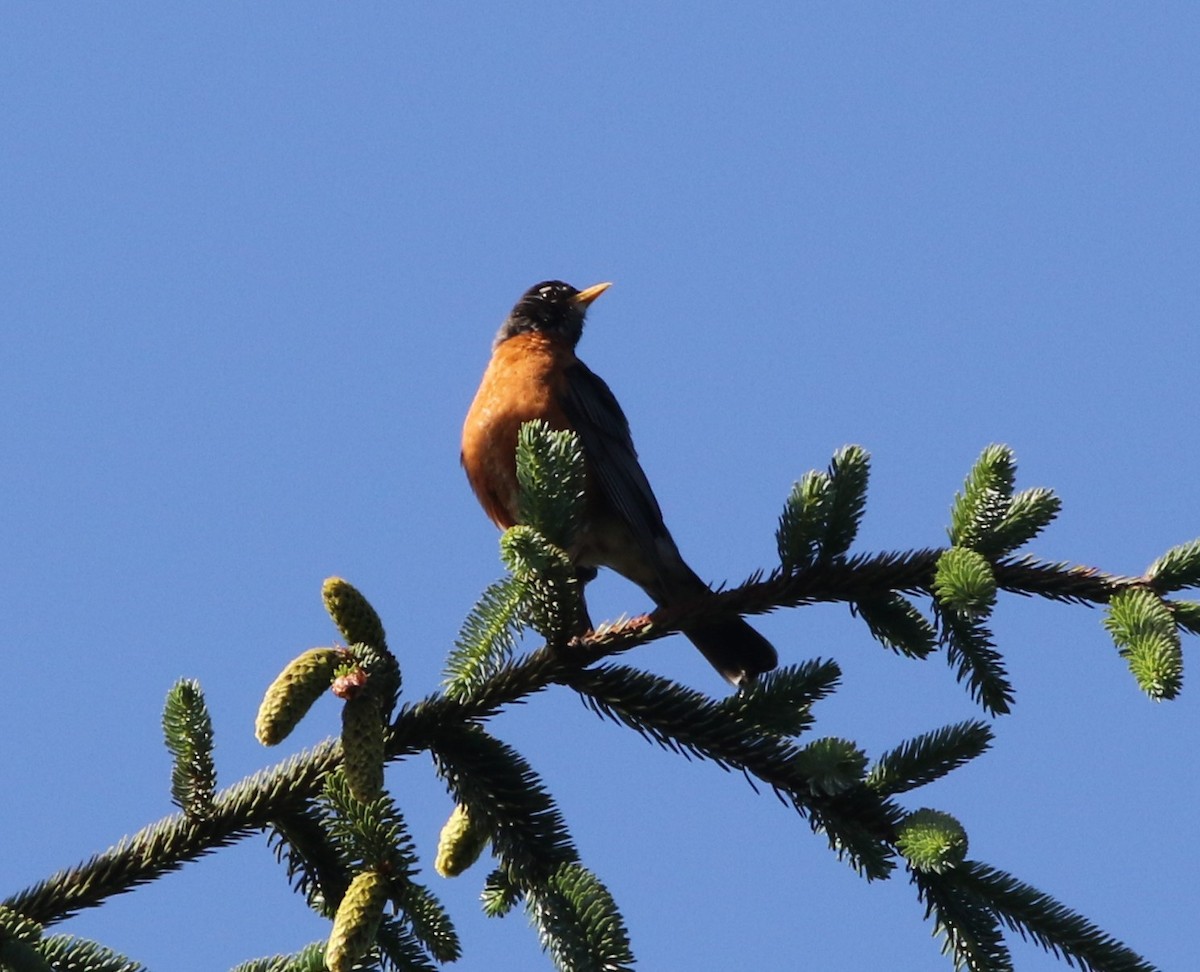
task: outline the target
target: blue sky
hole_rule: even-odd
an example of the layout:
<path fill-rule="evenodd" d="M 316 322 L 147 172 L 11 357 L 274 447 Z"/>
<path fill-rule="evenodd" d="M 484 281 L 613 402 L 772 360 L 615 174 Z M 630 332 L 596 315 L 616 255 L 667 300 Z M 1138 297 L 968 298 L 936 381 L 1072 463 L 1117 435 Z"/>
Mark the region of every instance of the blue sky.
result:
<path fill-rule="evenodd" d="M 1199 536 L 1196 363 L 1200 359 L 1200 9 L 1192 4 L 12 5 L 0 14 L 0 582 L 6 590 L 0 867 L 4 895 L 113 843 L 169 810 L 169 762 L 158 730 L 163 696 L 179 676 L 204 684 L 224 785 L 336 730 L 333 702 L 322 703 L 283 750 L 264 751 L 250 730 L 262 689 L 292 655 L 335 638 L 318 593 L 325 576 L 340 574 L 362 588 L 382 614 L 413 700 L 437 688 L 445 653 L 477 594 L 500 573 L 495 537 L 458 468 L 458 435 L 498 321 L 529 284 L 550 277 L 616 284 L 593 308 L 580 355 L 610 383 L 630 418 L 646 468 L 680 546 L 703 577 L 734 583 L 774 559 L 773 525 L 793 479 L 854 441 L 874 456 L 870 501 L 859 550 L 938 546 L 951 499 L 980 449 L 1004 441 L 1017 451 L 1022 486 L 1057 489 L 1065 511 L 1032 551 L 1045 557 L 1137 574 L 1167 547 Z M 805 823 L 737 777 L 685 762 L 599 721 L 565 691 L 549 692 L 492 724 L 531 760 L 560 802 L 585 860 L 621 903 L 643 968 L 947 969 L 904 877 L 866 886 L 824 848 Z M 1002 598 L 994 626 L 1018 690 L 1014 712 L 995 723 L 995 751 L 955 775 L 909 797 L 965 823 L 973 857 L 1012 872 L 1094 919 L 1164 969 L 1183 968 L 1198 950 L 1195 740 L 1200 726 L 1193 684 L 1176 703 L 1155 705 L 1141 697 L 1091 609 Z M 62 927 L 103 941 L 154 968 L 222 969 L 248 957 L 293 949 L 323 935 L 260 841 L 248 841 Z M 978 714 L 941 660 L 907 662 L 882 651 L 842 606 L 780 612 L 758 622 L 788 660 L 835 657 L 845 672 L 843 691 L 817 708 L 817 733 L 859 740 L 874 756 L 912 735 Z M 549 968 L 524 917 L 487 921 L 478 912 L 486 866 L 451 882 L 431 874 L 437 831 L 452 805 L 423 757 L 388 770 L 427 863 L 427 876 L 453 913 L 467 949 L 461 969 Z M 717 694 L 723 687 L 684 640 L 661 641 L 628 659 Z M 592 585 L 595 619 L 642 611 L 642 592 L 612 577 Z M 1014 946 L 1022 970 L 1063 968 L 1031 946 Z"/>

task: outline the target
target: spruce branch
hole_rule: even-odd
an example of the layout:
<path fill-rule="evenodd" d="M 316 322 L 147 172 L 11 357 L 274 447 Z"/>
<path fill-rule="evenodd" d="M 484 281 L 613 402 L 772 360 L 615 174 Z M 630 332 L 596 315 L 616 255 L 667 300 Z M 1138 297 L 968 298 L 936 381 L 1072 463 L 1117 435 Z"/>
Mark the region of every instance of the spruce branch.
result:
<path fill-rule="evenodd" d="M 1013 972 L 1014 968 L 1010 951 L 1004 942 L 998 919 L 985 900 L 958 887 L 952 880 L 960 871 L 941 873 L 910 868 L 910 875 L 917 889 L 918 897 L 926 906 L 926 918 L 934 918 L 934 934 L 942 938 L 942 952 L 950 957 L 956 970 L 968 970 L 972 972 Z"/>
<path fill-rule="evenodd" d="M 510 878 L 504 868 L 497 868 L 489 875 L 481 895 L 481 903 L 485 914 L 489 917 L 502 917 L 510 912 L 521 900 L 521 891 Z"/>
<path fill-rule="evenodd" d="M 782 569 L 789 573 L 810 566 L 819 561 L 822 541 L 828 525 L 832 486 L 829 474 L 810 470 L 794 485 L 787 499 L 776 533 L 777 546 Z"/>
<path fill-rule="evenodd" d="M 38 951 L 51 968 L 58 972 L 68 970 L 75 972 L 146 972 L 146 967 L 140 963 L 123 956 L 96 942 L 69 935 L 58 935 L 47 938 L 40 944 Z"/>
<path fill-rule="evenodd" d="M 1000 921 L 1040 947 L 1087 972 L 1154 972 L 1154 967 L 1121 943 L 1051 897 L 1004 872 L 974 861 L 966 861 L 962 867 L 938 877 L 960 894 L 985 902 Z"/>
<path fill-rule="evenodd" d="M 411 881 L 400 888 L 396 899 L 408 931 L 406 939 L 410 937 L 414 948 L 427 953 L 440 963 L 455 962 L 462 954 L 460 939 L 448 914 L 437 897 L 424 885 Z M 391 923 L 392 930 L 399 932 L 398 923 Z"/>
<path fill-rule="evenodd" d="M 523 608 L 528 588 L 511 576 L 494 583 L 485 590 L 464 621 L 446 664 L 444 684 L 445 695 L 452 698 L 468 700 L 513 654 L 523 617 Z"/>
<path fill-rule="evenodd" d="M 451 961 L 459 949 L 448 919 L 431 893 L 411 880 L 417 862 L 400 816 L 382 795 L 383 762 L 428 749 L 457 801 L 490 837 L 500 864 L 484 890 L 487 913 L 504 913 L 523 896 L 559 968 L 622 968 L 632 960 L 620 916 L 602 884 L 580 865 L 564 821 L 538 776 L 514 750 L 485 733 L 479 723 L 553 683 L 571 686 L 593 708 L 674 752 L 707 760 L 767 784 L 868 879 L 887 877 L 903 851 L 915 868 L 914 879 L 960 967 L 998 969 L 1011 967 L 997 921 L 1085 968 L 1148 968 L 1132 953 L 1056 903 L 1000 872 L 961 860 L 955 833 L 945 819 L 906 813 L 890 797 L 939 778 L 985 750 L 992 735 L 982 722 L 945 727 L 885 753 L 867 776 L 865 754 L 850 740 L 821 739 L 800 748 L 792 740 L 811 726 L 810 705 L 833 689 L 840 672 L 832 662 L 810 662 L 768 675 L 742 694 L 717 701 L 663 679 L 620 665 L 587 666 L 707 620 L 823 601 L 849 602 L 884 643 L 920 657 L 932 651 L 934 629 L 905 595 L 934 596 L 948 658 L 979 700 L 993 712 L 1007 711 L 1013 692 L 983 619 L 1000 591 L 1109 606 L 1108 626 L 1144 687 L 1160 699 L 1178 692 L 1181 668 L 1178 629 L 1200 631 L 1200 604 L 1162 601 L 1160 594 L 1195 584 L 1200 570 L 1200 541 L 1168 551 L 1141 579 L 1007 555 L 1041 530 L 1058 511 L 1058 499 L 1045 489 L 1013 494 L 1015 463 L 1005 446 L 986 449 L 955 501 L 949 550 L 846 556 L 861 517 L 868 475 L 867 454 L 852 446 L 836 455 L 828 471 L 802 479 L 780 523 L 782 568 L 712 597 L 580 634 L 569 609 L 578 581 L 564 552 L 583 496 L 569 482 L 582 469 L 577 440 L 536 427 L 528 429 L 523 466 L 533 526 L 507 536 L 506 558 L 516 577 L 497 585 L 464 626 L 445 692 L 406 706 L 386 722 L 399 690 L 399 670 L 386 648 L 380 619 L 356 590 L 338 578 L 326 583 L 326 602 L 370 688 L 346 705 L 371 714 L 355 731 L 214 795 L 210 783 L 203 808 L 160 821 L 93 859 L 9 899 L 0 911 L 49 924 L 251 834 L 273 828 L 292 878 L 315 906 L 340 913 L 333 965 L 428 968 L 427 955 Z M 530 620 L 549 643 L 514 659 L 517 632 Z M 188 736 L 177 713 L 167 733 L 179 765 Z M 280 698 L 276 726 L 292 724 L 296 698 Z M 322 787 L 346 789 L 342 802 L 311 803 Z M 349 787 L 334 770 L 342 765 L 351 780 L 369 764 L 367 782 Z M 383 900 L 401 907 L 397 920 L 383 920 Z"/>
<path fill-rule="evenodd" d="M 438 966 L 429 958 L 432 954 L 438 962 L 454 961 L 454 959 L 442 959 L 426 946 L 420 937 L 412 929 L 401 922 L 385 919 L 377 930 L 375 938 L 381 964 L 372 961 L 363 966 L 367 970 L 374 970 L 381 967 L 387 972 L 438 972 Z"/>
<path fill-rule="evenodd" d="M 323 828 L 339 850 L 342 860 L 357 869 L 376 869 L 399 885 L 409 881 L 418 868 L 415 847 L 403 817 L 389 795 L 383 794 L 369 801 L 362 800 L 354 791 L 342 771 L 328 775 L 318 807 Z"/>
<path fill-rule="evenodd" d="M 869 474 L 869 456 L 860 446 L 850 445 L 837 450 L 826 472 L 808 471 L 793 487 L 786 501 L 776 533 L 777 547 L 783 571 L 789 572 L 838 558 L 846 552 L 854 541 L 864 511 Z"/>
<path fill-rule="evenodd" d="M 465 806 L 477 825 L 487 831 L 494 849 L 515 882 L 524 891 L 544 882 L 563 864 L 579 859 L 561 814 L 533 769 L 513 748 L 492 737 L 476 726 L 448 727 L 439 732 L 431 747 L 437 771 L 451 790 L 457 802 Z"/>
<path fill-rule="evenodd" d="M 870 467 L 870 456 L 861 446 L 849 445 L 838 449 L 832 458 L 828 473 L 830 487 L 826 525 L 821 545 L 821 559 L 831 559 L 845 554 L 854 542 L 865 509 Z"/>
<path fill-rule="evenodd" d="M 985 722 L 965 721 L 938 729 L 910 740 L 880 756 L 867 778 L 868 785 L 882 793 L 892 795 L 926 785 L 944 776 L 982 754 L 989 748 L 993 738 L 992 730 Z"/>
<path fill-rule="evenodd" d="M 831 660 L 812 659 L 797 665 L 784 666 L 760 676 L 744 689 L 721 700 L 717 705 L 731 720 L 753 724 L 763 731 L 787 737 L 799 736 L 812 725 L 811 705 L 834 692 L 841 678 L 841 668 Z"/>
<path fill-rule="evenodd" d="M 326 943 L 322 941 L 309 944 L 297 952 L 289 955 L 278 955 L 255 959 L 239 964 L 230 972 L 327 972 L 324 957 Z"/>
<path fill-rule="evenodd" d="M 971 697 L 993 715 L 1008 713 L 1014 700 L 1014 691 L 1003 664 L 1003 658 L 993 645 L 990 632 L 982 623 L 950 609 L 941 612 L 942 632 L 947 651 L 947 661 L 954 669 L 958 681 L 967 683 Z"/>
<path fill-rule="evenodd" d="M 1175 621 L 1179 628 L 1193 635 L 1200 635 L 1200 602 L 1188 601 L 1165 601 Z"/>
<path fill-rule="evenodd" d="M 588 870 L 575 861 L 560 866 L 545 884 L 531 889 L 526 896 L 527 909 L 538 930 L 541 943 L 561 972 L 619 972 L 632 968 L 634 960 L 624 922 L 608 889 Z"/>
<path fill-rule="evenodd" d="M 742 766 L 750 753 L 763 752 L 782 760 L 794 759 L 797 749 L 776 735 L 764 736 L 753 722 L 735 720 L 724 706 L 699 692 L 657 675 L 624 666 L 604 666 L 564 676 L 564 683 L 579 692 L 583 701 L 597 714 L 635 730 L 646 739 L 670 751 L 686 757 L 710 760 L 725 769 Z"/>
<path fill-rule="evenodd" d="M 805 603 L 863 600 L 884 591 L 929 592 L 940 550 L 862 555 L 792 573 L 758 577 L 688 608 L 660 610 L 589 633 L 562 650 L 537 649 L 519 660 L 498 665 L 474 680 L 470 695 L 440 694 L 401 708 L 387 735 L 387 757 L 395 758 L 428 749 L 443 726 L 492 717 L 504 706 L 535 693 L 556 681 L 567 681 L 584 667 L 663 637 L 707 617 L 732 613 L 752 614 Z M 256 833 L 316 797 L 328 772 L 341 761 L 341 746 L 330 741 L 250 777 L 216 795 L 210 816 L 203 821 L 172 817 L 150 825 L 110 849 L 11 896 L 4 904 L 35 921 L 51 924 L 183 866 L 190 861 Z M 1088 568 L 1021 557 L 994 564 L 999 589 L 1083 603 L 1107 603 L 1114 594 L 1145 582 Z M 1186 618 L 1188 608 L 1174 608 Z"/>
<path fill-rule="evenodd" d="M 289 884 L 304 897 L 311 908 L 323 917 L 331 918 L 349 883 L 347 863 L 339 845 L 327 830 L 325 816 L 318 806 L 307 804 L 301 808 L 279 815 L 268 832 L 268 842 L 279 862 L 283 864 Z"/>
<path fill-rule="evenodd" d="M 1156 701 L 1173 699 L 1181 689 L 1183 661 L 1179 633 L 1171 611 L 1158 595 L 1145 588 L 1130 588 L 1111 599 L 1104 623 L 1142 690 Z"/>
<path fill-rule="evenodd" d="M 638 731 L 644 737 L 670 751 L 711 761 L 725 769 L 737 769 L 764 782 L 809 821 L 814 830 L 825 834 L 836 853 L 869 879 L 885 878 L 893 866 L 890 841 L 894 841 L 894 825 L 903 815 L 899 809 L 863 784 L 829 795 L 816 777 L 809 775 L 799 748 L 779 735 L 763 735 L 755 725 L 733 720 L 723 706 L 696 692 L 660 677 L 624 667 L 610 666 L 564 674 L 561 680 L 584 695 L 584 701 L 599 714 Z"/>
<path fill-rule="evenodd" d="M 923 659 L 937 649 L 938 636 L 935 628 L 909 599 L 898 593 L 891 592 L 851 603 L 851 608 L 867 625 L 872 636 L 887 648 L 911 658 Z"/>
<path fill-rule="evenodd" d="M 213 758 L 213 727 L 201 687 L 197 681 L 184 679 L 176 683 L 168 693 L 164 708 L 163 725 L 166 744 L 173 758 L 171 789 L 172 801 L 190 816 L 202 816 L 209 811 L 216 785 L 216 773 Z"/>
<path fill-rule="evenodd" d="M 1007 510 L 992 530 L 989 550 L 995 556 L 1006 555 L 1030 542 L 1047 526 L 1052 522 L 1061 510 L 1061 501 L 1054 492 L 1041 486 L 1021 491 L 1013 495 Z"/>
<path fill-rule="evenodd" d="M 566 551 L 552 543 L 533 527 L 518 525 L 506 530 L 501 539 L 501 557 L 515 580 L 526 592 L 522 605 L 522 616 L 535 631 L 550 643 L 561 644 L 571 635 L 586 627 L 581 588 L 575 569 Z"/>
<path fill-rule="evenodd" d="M 210 813 L 201 820 L 180 814 L 155 822 L 84 863 L 62 871 L 6 899 L 2 905 L 46 926 L 65 919 L 82 909 L 98 905 L 108 898 L 153 880 L 211 852 L 237 842 L 269 825 L 276 816 L 302 805 L 317 790 L 326 774 L 339 764 L 340 746 L 328 741 L 273 768 L 255 774 L 216 795 Z"/>
<path fill-rule="evenodd" d="M 1002 550 L 1002 544 L 997 542 L 996 532 L 1010 510 L 1016 471 L 1014 454 L 1006 445 L 991 445 L 985 448 L 966 479 L 961 493 L 956 493 L 951 513 L 951 523 L 948 533 L 952 546 L 970 548 L 985 554 L 996 554 Z"/>
<path fill-rule="evenodd" d="M 524 422 L 518 433 L 516 460 L 518 485 L 520 489 L 518 522 L 533 528 L 559 548 L 569 549 L 582 515 L 586 480 L 586 468 L 581 444 L 576 433 L 568 430 L 553 430 L 543 420 Z"/>
<path fill-rule="evenodd" d="M 1200 538 L 1171 548 L 1154 562 L 1146 572 L 1147 581 L 1154 590 L 1161 594 L 1169 593 L 1181 589 L 1200 586 Z"/>

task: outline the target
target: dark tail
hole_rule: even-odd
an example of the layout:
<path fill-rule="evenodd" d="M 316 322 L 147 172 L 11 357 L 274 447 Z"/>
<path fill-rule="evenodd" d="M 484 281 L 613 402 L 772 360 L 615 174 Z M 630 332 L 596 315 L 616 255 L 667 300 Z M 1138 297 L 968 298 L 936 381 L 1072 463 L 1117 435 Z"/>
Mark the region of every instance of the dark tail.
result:
<path fill-rule="evenodd" d="M 713 667 L 734 686 L 741 686 L 749 683 L 757 676 L 775 668 L 778 663 L 778 655 L 773 645 L 741 617 L 706 624 L 697 628 L 684 629 L 683 633 L 699 650 Z"/>
<path fill-rule="evenodd" d="M 739 687 L 749 684 L 754 678 L 775 668 L 778 663 L 778 655 L 773 645 L 741 617 L 734 616 L 723 619 L 707 621 L 680 630 L 695 645 L 713 667 L 731 684 Z M 713 597 L 711 589 L 684 561 L 664 527 L 664 535 L 658 538 L 652 556 L 626 557 L 618 564 L 609 564 L 644 590 L 659 607 L 679 607 Z"/>

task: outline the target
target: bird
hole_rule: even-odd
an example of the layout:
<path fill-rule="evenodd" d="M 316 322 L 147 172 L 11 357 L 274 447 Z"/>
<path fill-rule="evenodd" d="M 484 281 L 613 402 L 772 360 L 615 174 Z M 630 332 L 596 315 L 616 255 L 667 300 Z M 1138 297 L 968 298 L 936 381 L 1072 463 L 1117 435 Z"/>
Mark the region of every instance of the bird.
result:
<path fill-rule="evenodd" d="M 636 584 L 661 608 L 696 602 L 713 595 L 710 588 L 685 562 L 663 520 L 662 511 L 638 459 L 626 417 L 609 386 L 575 355 L 589 306 L 612 285 L 604 282 L 581 290 L 559 280 L 547 280 L 528 289 L 505 318 L 493 342 L 492 354 L 463 426 L 461 460 L 472 490 L 489 518 L 502 530 L 518 524 L 519 494 L 516 467 L 517 435 L 523 423 L 540 418 L 555 430 L 573 429 L 579 439 L 585 462 L 584 514 L 568 555 L 582 580 L 589 581 L 600 567 L 609 568 Z M 682 632 L 729 683 L 742 689 L 779 663 L 773 645 L 741 617 L 733 616 L 682 628 Z"/>

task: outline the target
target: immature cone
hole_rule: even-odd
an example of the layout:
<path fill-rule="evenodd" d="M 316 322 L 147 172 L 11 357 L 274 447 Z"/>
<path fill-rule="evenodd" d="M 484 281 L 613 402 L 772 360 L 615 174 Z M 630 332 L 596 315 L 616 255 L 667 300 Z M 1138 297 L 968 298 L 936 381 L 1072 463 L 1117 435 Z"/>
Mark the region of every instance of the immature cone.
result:
<path fill-rule="evenodd" d="M 489 841 L 489 834 L 473 823 L 465 807 L 458 804 L 441 830 L 434 867 L 438 874 L 447 878 L 458 876 L 474 864 Z"/>
<path fill-rule="evenodd" d="M 325 964 L 330 972 L 348 972 L 373 946 L 388 897 L 387 882 L 382 874 L 369 870 L 358 873 L 352 880 L 338 908 L 325 952 Z"/>
<path fill-rule="evenodd" d="M 263 745 L 275 745 L 287 737 L 319 697 L 329 688 L 337 667 L 344 660 L 343 652 L 333 648 L 315 648 L 303 653 L 288 664 L 266 691 L 256 719 L 255 735 Z"/>
<path fill-rule="evenodd" d="M 923 808 L 908 815 L 899 825 L 897 847 L 915 870 L 939 873 L 959 866 L 964 861 L 968 846 L 967 834 L 959 821 L 948 813 L 927 808 Z"/>
<path fill-rule="evenodd" d="M 366 803 L 377 799 L 383 791 L 385 748 L 384 724 L 378 699 L 365 693 L 347 701 L 343 709 L 342 725 L 343 771 L 349 791 L 357 800 Z"/>
<path fill-rule="evenodd" d="M 939 602 L 973 617 L 984 617 L 996 602 L 997 584 L 993 567 L 981 553 L 967 547 L 954 546 L 945 550 L 938 559 L 933 587 L 935 595 Z"/>
<path fill-rule="evenodd" d="M 362 643 L 380 650 L 385 648 L 386 642 L 384 630 L 379 616 L 360 592 L 341 577 L 330 577 L 323 583 L 323 599 L 326 609 L 348 644 Z"/>

